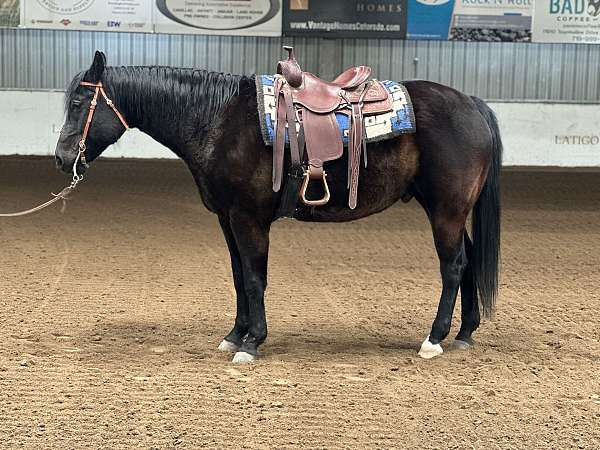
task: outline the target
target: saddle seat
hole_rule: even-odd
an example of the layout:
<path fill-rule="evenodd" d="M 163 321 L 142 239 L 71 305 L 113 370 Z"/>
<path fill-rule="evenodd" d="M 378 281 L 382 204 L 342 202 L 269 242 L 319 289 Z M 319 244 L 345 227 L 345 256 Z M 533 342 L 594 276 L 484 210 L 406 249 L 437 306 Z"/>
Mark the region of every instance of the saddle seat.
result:
<path fill-rule="evenodd" d="M 331 83 L 340 87 L 344 89 L 350 89 L 354 88 L 363 83 L 367 81 L 371 75 L 372 71 L 371 67 L 362 65 L 360 66 L 352 67 L 348 69 L 341 74 L 331 82 Z"/>
<path fill-rule="evenodd" d="M 371 113 L 376 113 L 388 111 L 391 106 L 386 102 L 388 95 L 387 90 L 379 83 L 372 83 L 367 86 L 364 80 L 356 86 L 349 88 L 344 88 L 334 82 L 325 81 L 308 72 L 302 72 L 302 84 L 297 88 L 292 88 L 293 102 L 298 104 L 316 113 L 329 113 L 339 108 L 341 103 L 351 104 L 356 103 L 360 100 L 366 105 L 375 102 L 385 102 L 384 104 L 372 105 L 369 108 Z M 354 78 L 350 80 L 351 84 L 364 75 L 362 75 L 358 78 Z"/>
<path fill-rule="evenodd" d="M 374 82 L 367 85 L 364 81 L 352 88 L 343 88 L 333 82 L 323 80 L 308 72 L 303 72 L 301 86 L 297 88 L 292 88 L 293 102 L 298 104 L 316 113 L 324 114 L 332 112 L 340 108 L 341 104 L 353 104 L 362 101 L 364 107 L 372 114 L 385 112 L 391 110 L 391 103 L 387 102 L 388 98 L 388 92 L 380 83 Z"/>
<path fill-rule="evenodd" d="M 349 208 L 354 209 L 357 204 L 357 191 L 361 153 L 364 157 L 365 168 L 367 163 L 364 124 L 363 119 L 365 115 L 386 113 L 392 109 L 392 98 L 382 84 L 375 80 L 369 80 L 372 68 L 365 66 L 353 67 L 343 72 L 333 81 L 322 80 L 311 73 L 302 71 L 294 56 L 293 47 L 284 47 L 289 53 L 288 59 L 278 63 L 277 72 L 280 76 L 275 83 L 275 91 L 277 99 L 273 170 L 273 190 L 278 192 L 282 184 L 286 129 L 290 144 L 291 167 L 288 174 L 287 193 L 283 198 L 298 198 L 299 180 L 303 179 L 299 197 L 308 206 L 323 206 L 329 201 L 330 195 L 322 163 L 340 158 L 343 154 L 343 142 L 335 114 L 344 114 L 350 118 L 348 170 Z M 324 196 L 320 199 L 307 199 L 306 194 L 310 180 L 318 180 L 323 182 Z M 279 215 L 292 217 L 295 210 L 295 201 L 282 201 Z"/>

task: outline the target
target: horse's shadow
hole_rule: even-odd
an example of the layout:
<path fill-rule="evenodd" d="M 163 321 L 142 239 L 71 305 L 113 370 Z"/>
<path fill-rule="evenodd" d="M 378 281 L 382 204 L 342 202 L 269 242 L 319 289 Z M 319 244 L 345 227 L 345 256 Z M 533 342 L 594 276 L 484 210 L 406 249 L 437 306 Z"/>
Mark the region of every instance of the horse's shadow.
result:
<path fill-rule="evenodd" d="M 156 357 L 160 356 L 163 361 L 168 360 L 172 361 L 218 357 L 222 355 L 216 348 L 228 328 L 217 323 L 205 321 L 190 326 L 189 322 L 162 322 L 130 321 L 108 321 L 100 322 L 74 336 L 75 341 L 81 350 L 79 356 L 81 360 L 105 359 L 115 363 Z M 401 333 L 392 336 L 393 331 L 371 334 L 366 330 L 357 330 L 355 326 L 340 324 L 323 324 L 307 333 L 302 324 L 272 333 L 261 353 L 265 357 L 299 358 L 339 355 L 376 355 L 395 351 L 414 354 L 420 344 L 416 337 L 402 337 Z"/>
<path fill-rule="evenodd" d="M 101 361 L 122 366 L 130 364 L 149 363 L 165 364 L 195 361 L 223 361 L 229 362 L 230 358 L 217 351 L 217 347 L 227 328 L 220 323 L 205 321 L 191 326 L 188 322 L 107 321 L 99 323 L 78 335 L 76 339 L 82 351 L 79 355 L 81 361 L 97 362 Z M 261 349 L 261 357 L 266 360 L 272 359 L 290 361 L 302 361 L 320 359 L 347 361 L 349 357 L 360 359 L 378 357 L 415 357 L 423 338 L 403 328 L 379 330 L 371 334 L 368 330 L 357 328 L 355 324 L 338 324 L 322 323 L 307 333 L 305 323 L 283 330 L 276 330 Z M 451 350 L 451 338 L 445 344 L 446 349 Z"/>
<path fill-rule="evenodd" d="M 295 356 L 318 355 L 373 355 L 387 353 L 391 351 L 412 352 L 418 350 L 420 343 L 416 337 L 404 336 L 400 333 L 393 333 L 393 329 L 383 333 L 370 334 L 368 330 L 358 330 L 354 327 L 341 324 L 334 326 L 324 324 L 318 328 L 319 335 L 312 334 L 306 335 L 298 330 L 281 331 L 265 344 L 265 350 L 272 354 Z"/>

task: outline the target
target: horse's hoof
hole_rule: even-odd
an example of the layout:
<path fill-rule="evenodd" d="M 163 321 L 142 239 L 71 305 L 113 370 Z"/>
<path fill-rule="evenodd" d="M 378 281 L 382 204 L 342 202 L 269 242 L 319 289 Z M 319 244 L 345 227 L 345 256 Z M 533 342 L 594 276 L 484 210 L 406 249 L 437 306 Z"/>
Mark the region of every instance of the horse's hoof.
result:
<path fill-rule="evenodd" d="M 240 347 L 240 346 L 232 342 L 228 341 L 224 338 L 220 344 L 219 343 L 218 349 L 219 351 L 224 352 L 234 353 L 238 351 Z"/>
<path fill-rule="evenodd" d="M 236 364 L 246 364 L 254 362 L 256 358 L 255 356 L 246 352 L 240 351 L 238 351 L 234 356 L 232 362 Z"/>
<path fill-rule="evenodd" d="M 454 348 L 458 350 L 470 350 L 473 346 L 473 341 L 471 340 L 467 341 L 458 339 L 455 339 L 453 345 Z"/>
<path fill-rule="evenodd" d="M 440 344 L 432 344 L 429 340 L 429 335 L 422 344 L 418 355 L 422 358 L 426 359 L 430 359 L 440 355 L 444 352 Z"/>

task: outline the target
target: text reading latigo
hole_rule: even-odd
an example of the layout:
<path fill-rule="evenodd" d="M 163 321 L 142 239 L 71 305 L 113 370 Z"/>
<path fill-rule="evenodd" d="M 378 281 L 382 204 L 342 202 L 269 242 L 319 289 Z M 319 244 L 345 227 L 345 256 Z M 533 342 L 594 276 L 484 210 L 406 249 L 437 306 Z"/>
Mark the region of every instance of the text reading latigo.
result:
<path fill-rule="evenodd" d="M 595 146 L 600 144 L 600 136 L 596 135 L 555 135 L 555 144 L 560 145 L 591 145 Z"/>

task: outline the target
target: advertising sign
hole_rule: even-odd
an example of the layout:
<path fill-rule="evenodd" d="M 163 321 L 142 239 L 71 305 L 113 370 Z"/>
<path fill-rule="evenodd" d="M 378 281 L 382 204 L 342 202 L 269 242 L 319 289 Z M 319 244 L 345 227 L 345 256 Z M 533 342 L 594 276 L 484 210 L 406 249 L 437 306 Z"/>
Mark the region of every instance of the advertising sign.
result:
<path fill-rule="evenodd" d="M 151 2 L 147 0 L 112 0 L 108 1 L 98 0 L 23 0 L 23 26 L 30 28 L 72 29 L 82 30 L 101 31 L 152 32 L 152 27 L 151 15 L 152 13 Z"/>
<path fill-rule="evenodd" d="M 571 43 L 600 43 L 600 0 L 536 0 L 534 12 L 533 39 L 536 42 Z"/>
<path fill-rule="evenodd" d="M 19 0 L 0 0 L 0 27 L 18 27 L 20 19 Z"/>
<path fill-rule="evenodd" d="M 353 37 L 362 38 L 389 38 L 404 39 L 406 35 L 407 0 L 283 0 L 283 34 L 289 36 Z"/>
<path fill-rule="evenodd" d="M 497 42 L 526 42 L 531 41 L 531 20 L 533 0 L 456 0 L 453 22 L 449 40 Z"/>
<path fill-rule="evenodd" d="M 408 0 L 407 39 L 434 40 L 447 40 L 450 26 L 452 20 L 455 0 Z"/>
<path fill-rule="evenodd" d="M 156 32 L 175 33 L 234 35 L 267 36 L 281 36 L 281 0 L 155 0 L 154 20 Z"/>

